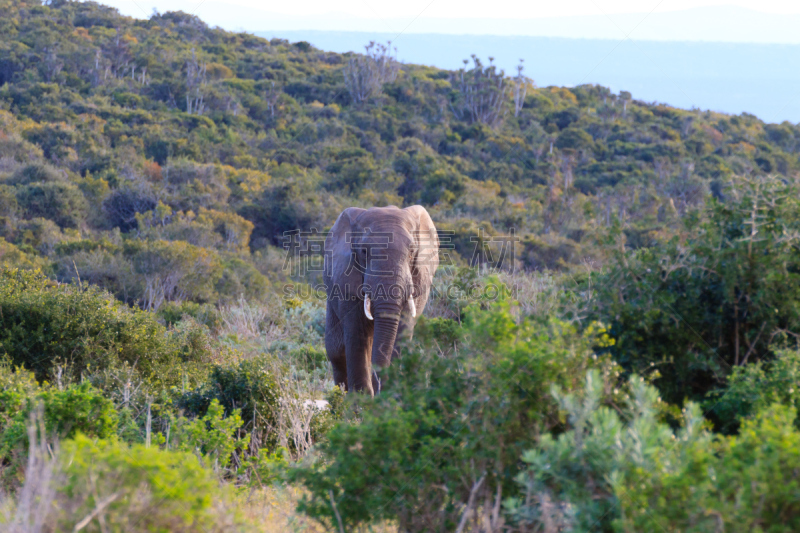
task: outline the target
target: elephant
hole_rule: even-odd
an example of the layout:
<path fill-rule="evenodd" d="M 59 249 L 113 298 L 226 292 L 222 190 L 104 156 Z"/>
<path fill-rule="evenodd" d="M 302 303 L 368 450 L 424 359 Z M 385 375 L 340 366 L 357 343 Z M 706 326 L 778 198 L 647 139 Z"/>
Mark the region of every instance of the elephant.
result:
<path fill-rule="evenodd" d="M 372 395 L 380 391 L 381 385 L 377 370 L 387 367 L 398 354 L 397 341 L 402 338 L 411 338 L 418 316 L 424 311 L 430 292 L 433 278 L 439 262 L 439 240 L 433 221 L 424 207 L 416 205 L 401 209 L 397 207 L 347 208 L 340 214 L 325 240 L 323 277 L 327 295 L 325 342 L 327 356 L 331 364 L 335 383 L 347 391 L 358 391 Z"/>

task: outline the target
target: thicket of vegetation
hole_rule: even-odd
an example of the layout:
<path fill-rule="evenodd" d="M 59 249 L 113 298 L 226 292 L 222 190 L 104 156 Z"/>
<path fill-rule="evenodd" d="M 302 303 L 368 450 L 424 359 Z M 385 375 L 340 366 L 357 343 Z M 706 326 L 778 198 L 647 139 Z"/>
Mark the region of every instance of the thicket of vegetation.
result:
<path fill-rule="evenodd" d="M 595 86 L 540 88 L 520 70 L 511 78 L 475 56 L 456 72 L 397 63 L 392 47 L 369 43 L 365 55 L 328 53 L 307 44 L 214 30 L 192 15 L 168 12 L 137 21 L 93 2 L 0 0 L 0 434 L 0 522 L 16 531 L 208 531 L 301 529 L 432 531 L 793 531 L 798 529 L 798 428 L 800 220 L 800 127 L 647 103 Z M 333 385 L 324 350 L 324 302 L 308 296 L 316 274 L 285 269 L 284 232 L 328 228 L 345 206 L 424 204 L 454 249 L 445 251 L 431 301 L 403 355 L 383 376 L 384 391 L 374 399 L 346 396 Z M 518 242 L 499 270 L 494 240 L 513 232 Z"/>

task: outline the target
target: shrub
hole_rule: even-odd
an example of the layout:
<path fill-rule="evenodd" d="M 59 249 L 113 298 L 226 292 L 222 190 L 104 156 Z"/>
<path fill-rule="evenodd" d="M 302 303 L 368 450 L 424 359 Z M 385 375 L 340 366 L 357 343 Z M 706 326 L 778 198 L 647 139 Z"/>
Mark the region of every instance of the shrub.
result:
<path fill-rule="evenodd" d="M 335 217 L 333 213 L 339 206 L 332 206 L 318 194 L 304 193 L 300 185 L 296 183 L 272 185 L 265 190 L 263 196 L 257 204 L 246 204 L 240 210 L 239 215 L 254 225 L 251 244 L 253 248 L 262 247 L 267 244 L 280 245 L 286 240 L 285 232 L 296 231 L 308 231 L 314 229 L 321 232 Z"/>
<path fill-rule="evenodd" d="M 176 404 L 190 417 L 201 418 L 207 415 L 211 405 L 215 402 L 223 408 L 226 416 L 231 416 L 236 410 L 241 412 L 241 429 L 250 434 L 253 449 L 264 447 L 272 449 L 278 440 L 274 432 L 279 408 L 278 390 L 275 380 L 263 358 L 255 358 L 227 366 L 214 366 L 211 370 L 209 377 L 203 385 L 183 395 Z"/>
<path fill-rule="evenodd" d="M 103 396 L 101 392 L 90 385 L 87 381 L 79 385 L 72 385 L 62 390 L 50 388 L 45 388 L 28 397 L 16 412 L 5 427 L 2 434 L 2 445 L 3 455 L 22 444 L 27 444 L 26 426 L 31 412 L 40 401 L 43 406 L 46 435 L 54 435 L 60 438 L 67 438 L 79 433 L 98 438 L 110 438 L 116 434 L 118 416 L 111 401 Z"/>
<path fill-rule="evenodd" d="M 37 162 L 28 164 L 17 169 L 6 182 L 11 185 L 26 185 L 38 182 L 51 182 L 66 181 L 67 175 L 63 170 L 59 170 L 47 164 Z"/>
<path fill-rule="evenodd" d="M 769 406 L 750 420 L 744 420 L 739 437 L 715 437 L 711 434 L 698 406 L 690 402 L 683 411 L 681 426 L 676 432 L 658 416 L 661 409 L 657 390 L 634 375 L 627 399 L 617 404 L 622 413 L 600 405 L 604 380 L 599 375 L 590 373 L 584 395 L 552 391 L 567 416 L 569 430 L 556 437 L 546 434 L 537 446 L 521 456 L 527 467 L 516 479 L 525 488 L 522 496 L 506 501 L 506 515 L 517 528 L 527 531 L 551 527 L 555 530 L 642 531 L 720 531 L 724 525 L 726 531 L 795 531 L 798 526 L 797 494 L 800 489 L 795 473 L 800 466 L 800 432 L 792 425 L 797 416 L 794 409 L 778 405 Z"/>
<path fill-rule="evenodd" d="M 247 475 L 251 486 L 265 486 L 279 482 L 284 480 L 289 466 L 288 453 L 286 449 L 278 447 L 274 452 L 270 452 L 263 448 L 259 450 L 257 454 L 251 456 L 245 459 L 239 471 L 239 475 Z"/>
<path fill-rule="evenodd" d="M 458 351 L 443 357 L 435 350 L 414 348 L 406 351 L 381 377 L 385 387 L 374 400 L 359 399 L 358 424 L 342 422 L 334 426 L 320 445 L 321 460 L 295 469 L 291 475 L 307 487 L 309 494 L 301 503 L 299 509 L 335 528 L 338 513 L 346 530 L 385 519 L 397 520 L 402 531 L 455 530 L 470 501 L 491 507 L 516 490 L 512 481 L 523 446 L 559 423 L 554 402 L 543 392 L 556 383 L 571 390 L 579 386 L 587 368 L 600 368 L 609 375 L 615 372 L 610 362 L 594 358 L 588 350 L 590 339 L 577 337 L 573 328 L 555 323 L 545 326 L 514 318 L 507 300 L 482 311 L 474 306 L 467 313 Z"/>
<path fill-rule="evenodd" d="M 27 269 L 37 269 L 42 267 L 46 262 L 40 257 L 26 253 L 13 244 L 9 243 L 2 237 L 0 237 L 0 269 L 8 269 L 12 268 Z"/>
<path fill-rule="evenodd" d="M 119 228 L 123 232 L 127 232 L 137 227 L 136 214 L 151 211 L 158 205 L 155 194 L 145 186 L 138 187 L 126 187 L 115 190 L 108 195 L 103 202 L 102 208 L 110 225 Z"/>
<path fill-rule="evenodd" d="M 593 317 L 608 324 L 616 343 L 611 350 L 618 361 L 631 371 L 645 373 L 657 369 L 662 377 L 656 382 L 668 402 L 677 403 L 687 398 L 701 401 L 706 394 L 719 386 L 735 367 L 762 359 L 770 359 L 777 343 L 800 334 L 800 316 L 796 311 L 800 298 L 800 257 L 797 246 L 800 241 L 800 203 L 797 184 L 770 177 L 739 180 L 726 203 L 711 200 L 701 212 L 685 218 L 681 234 L 653 247 L 628 253 L 615 246 L 610 267 L 604 272 L 591 276 L 591 288 L 595 292 Z"/>
<path fill-rule="evenodd" d="M 159 309 L 157 315 L 165 322 L 167 326 L 173 326 L 181 321 L 184 316 L 189 316 L 199 323 L 206 326 L 211 330 L 215 330 L 221 326 L 221 321 L 218 310 L 212 305 L 208 304 L 199 304 L 195 302 L 184 301 L 182 302 L 165 302 Z"/>
<path fill-rule="evenodd" d="M 60 389 L 47 385 L 40 387 L 36 382 L 32 373 L 20 368 L 13 370 L 6 364 L 0 367 L 0 385 L 4 386 L 0 392 L 0 417 L 3 423 L 0 432 L 0 459 L 10 460 L 16 455 L 23 454 L 28 447 L 28 433 L 27 428 L 31 414 L 41 405 L 43 409 L 43 418 L 45 434 L 41 438 L 68 438 L 80 433 L 97 438 L 109 438 L 116 435 L 118 416 L 112 401 L 104 397 L 101 392 L 86 382 Z"/>
<path fill-rule="evenodd" d="M 222 257 L 223 265 L 222 275 L 216 283 L 215 288 L 221 302 L 229 303 L 241 298 L 250 301 L 262 301 L 270 292 L 272 288 L 267 278 L 263 275 L 250 263 L 238 257 L 227 254 Z"/>
<path fill-rule="evenodd" d="M 94 287 L 51 284 L 41 273 L 16 270 L 3 270 L 0 277 L 0 352 L 8 356 L 12 363 L 33 371 L 39 381 L 52 377 L 57 365 L 65 365 L 75 375 L 112 367 L 123 362 L 135 367 L 142 376 L 162 384 L 179 383 L 184 376 L 174 367 L 208 358 L 208 351 L 198 350 L 199 344 L 187 345 L 185 334 L 167 329 L 158 323 L 154 315 L 122 304 L 107 293 Z"/>
<path fill-rule="evenodd" d="M 157 241 L 131 241 L 126 243 L 124 254 L 130 261 L 137 278 L 140 303 L 145 309 L 156 311 L 166 301 L 189 299 L 202 302 L 212 298 L 215 283 L 222 277 L 223 269 L 219 257 L 214 251 L 192 245 L 182 241 Z"/>
<path fill-rule="evenodd" d="M 23 211 L 26 218 L 34 218 L 39 217 L 51 220 L 63 228 L 75 228 L 80 226 L 85 219 L 88 208 L 85 198 L 79 188 L 71 183 L 54 181 L 33 183 L 18 190 L 17 199 L 20 207 Z"/>
<path fill-rule="evenodd" d="M 726 387 L 714 392 L 706 402 L 706 406 L 718 422 L 717 429 L 729 433 L 738 430 L 741 421 L 767 409 L 771 405 L 777 403 L 797 410 L 800 406 L 800 390 L 796 387 L 800 380 L 800 350 L 778 350 L 774 360 L 765 362 L 761 361 L 748 365 L 734 368 Z"/>
<path fill-rule="evenodd" d="M 209 404 L 203 417 L 198 417 L 191 421 L 183 417 L 173 420 L 170 436 L 170 440 L 166 442 L 168 447 L 176 445 L 178 449 L 192 452 L 208 460 L 216 471 L 229 465 L 234 451 L 246 449 L 250 441 L 250 435 L 246 435 L 242 438 L 235 438 L 234 433 L 239 431 L 242 425 L 241 410 L 236 408 L 225 418 L 224 409 L 215 397 Z"/>
<path fill-rule="evenodd" d="M 69 240 L 69 239 L 61 230 L 57 224 L 50 220 L 43 218 L 34 218 L 29 220 L 21 221 L 17 224 L 16 231 L 15 240 L 17 244 L 29 250 L 33 250 L 45 256 L 51 255 L 59 244 Z"/>
<path fill-rule="evenodd" d="M 0 184 L 0 217 L 2 217 L 4 221 L 8 222 L 8 219 L 14 218 L 17 213 L 19 208 L 15 188 L 4 184 Z"/>
<path fill-rule="evenodd" d="M 517 477 L 517 481 L 524 489 L 523 494 L 506 502 L 507 513 L 512 522 L 522 530 L 535 530 L 549 524 L 557 530 L 608 531 L 626 503 L 618 491 L 626 483 L 636 484 L 637 476 L 652 472 L 661 465 L 672 474 L 680 475 L 685 465 L 675 456 L 680 453 L 673 445 L 677 436 L 684 450 L 695 446 L 709 448 L 711 437 L 702 430 L 703 420 L 695 404 L 688 406 L 684 432 L 674 436 L 668 425 L 659 420 L 658 392 L 635 375 L 631 381 L 631 393 L 618 404 L 624 409 L 624 417 L 601 403 L 606 384 L 598 372 L 590 372 L 586 377 L 586 385 L 581 393 L 566 393 L 557 387 L 553 387 L 552 394 L 566 415 L 568 430 L 557 436 L 545 434 L 538 445 L 521 456 L 527 467 Z M 630 512 L 639 513 L 637 507 Z"/>
<path fill-rule="evenodd" d="M 221 531 L 226 529 L 219 521 L 215 507 L 225 496 L 212 471 L 203 468 L 195 454 L 186 452 L 166 451 L 143 445 L 128 446 L 122 443 L 110 440 L 94 441 L 81 435 L 72 440 L 65 442 L 61 453 L 63 485 L 59 491 L 58 506 L 63 512 L 56 514 L 57 530 L 77 530 L 77 524 L 102 504 L 105 528 L 114 531 Z"/>
<path fill-rule="evenodd" d="M 414 330 L 414 334 L 424 345 L 437 346 L 444 350 L 454 346 L 460 335 L 460 324 L 455 320 L 447 318 L 428 318 L 421 316 Z"/>
<path fill-rule="evenodd" d="M 305 344 L 301 346 L 293 349 L 289 352 L 289 361 L 297 361 L 299 368 L 307 369 L 311 371 L 319 369 L 326 369 L 329 364 L 326 352 L 322 349 L 309 345 Z"/>

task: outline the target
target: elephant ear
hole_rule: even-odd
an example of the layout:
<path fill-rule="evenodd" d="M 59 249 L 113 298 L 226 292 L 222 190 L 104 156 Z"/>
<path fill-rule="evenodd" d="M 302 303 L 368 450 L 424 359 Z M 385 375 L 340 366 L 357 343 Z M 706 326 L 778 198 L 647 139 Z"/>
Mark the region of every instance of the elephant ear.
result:
<path fill-rule="evenodd" d="M 351 235 L 357 231 L 355 220 L 366 210 L 359 208 L 352 207 L 346 209 L 340 214 L 326 238 L 325 245 L 325 274 L 338 282 L 344 282 L 344 274 L 352 264 Z M 358 270 L 350 269 L 356 272 Z"/>
<path fill-rule="evenodd" d="M 413 222 L 416 226 L 414 234 L 417 245 L 417 249 L 411 269 L 413 281 L 416 293 L 415 298 L 418 313 L 422 313 L 428 298 L 433 278 L 439 263 L 439 241 L 436 229 L 430 216 L 424 207 L 417 205 L 404 209 L 411 215 Z"/>

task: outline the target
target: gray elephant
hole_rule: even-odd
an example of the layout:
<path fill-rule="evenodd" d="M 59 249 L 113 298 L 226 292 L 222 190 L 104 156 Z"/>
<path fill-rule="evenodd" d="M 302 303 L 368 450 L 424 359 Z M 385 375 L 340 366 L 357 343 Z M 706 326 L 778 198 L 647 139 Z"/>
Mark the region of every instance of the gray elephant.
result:
<path fill-rule="evenodd" d="M 405 336 L 410 338 L 418 316 L 423 312 L 429 296 L 432 280 L 438 264 L 439 241 L 435 227 L 427 211 L 421 205 L 402 209 L 390 206 L 366 209 L 348 208 L 340 214 L 325 241 L 324 277 L 327 293 L 327 311 L 325 340 L 327 356 L 332 365 L 334 381 L 348 390 L 362 391 L 373 395 L 380 391 L 380 382 L 376 370 L 386 367 L 397 354 L 396 340 Z"/>

